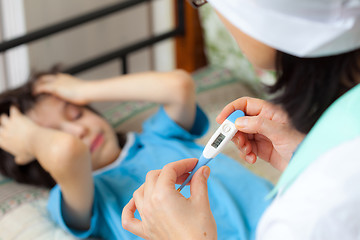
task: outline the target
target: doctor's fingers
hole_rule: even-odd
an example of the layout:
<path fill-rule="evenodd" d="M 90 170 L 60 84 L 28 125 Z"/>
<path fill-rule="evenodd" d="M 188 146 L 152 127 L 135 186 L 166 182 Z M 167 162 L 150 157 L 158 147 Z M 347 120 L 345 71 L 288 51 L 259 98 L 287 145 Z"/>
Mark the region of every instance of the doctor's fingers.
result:
<path fill-rule="evenodd" d="M 248 134 L 238 131 L 234 136 L 232 139 L 233 143 L 236 145 L 239 150 L 245 154 L 249 154 L 252 150 L 252 146 L 249 140 L 249 138 Z"/>
<path fill-rule="evenodd" d="M 168 191 L 176 191 L 175 188 L 175 184 L 178 183 L 180 178 L 183 179 L 185 174 L 186 174 L 192 171 L 196 165 L 198 161 L 198 159 L 194 158 L 188 158 L 190 159 L 185 159 L 167 164 L 163 168 L 158 179 L 158 184 L 157 182 L 158 187 L 164 189 L 163 193 L 165 193 Z"/>
<path fill-rule="evenodd" d="M 233 138 L 232 140 L 236 146 L 239 150 L 239 154 L 238 152 L 240 158 L 246 161 L 250 164 L 254 164 L 255 163 L 257 158 L 255 153 L 253 151 L 253 145 L 252 140 L 248 139 L 250 138 L 252 139 L 253 138 L 252 135 L 246 134 L 241 132 L 237 132 Z"/>
<path fill-rule="evenodd" d="M 141 215 L 141 213 L 143 208 L 144 200 L 144 184 L 140 186 L 133 194 L 133 198 L 135 202 L 136 207 L 138 210 Z"/>
<path fill-rule="evenodd" d="M 252 134 L 259 134 L 263 135 L 273 142 L 278 142 L 276 141 L 280 140 L 289 133 L 289 126 L 286 124 L 277 122 L 264 117 L 258 116 L 245 116 L 247 117 L 238 118 L 235 123 L 236 128 L 240 131 L 245 133 Z"/>
<path fill-rule="evenodd" d="M 151 170 L 153 171 L 149 171 L 146 176 L 146 180 L 144 184 L 143 183 L 144 189 L 144 197 L 145 199 L 149 199 L 152 195 L 156 184 L 161 171 L 162 170 Z"/>
<path fill-rule="evenodd" d="M 161 173 L 161 170 L 151 170 L 153 171 L 149 171 L 146 176 L 146 180 L 144 184 L 144 198 L 147 199 L 153 195 L 154 191 L 162 191 L 162 189 L 160 186 L 157 190 L 156 186 L 158 179 Z M 187 178 L 190 174 L 188 173 L 184 173 L 184 174 L 178 177 L 176 181 L 176 184 L 182 184 Z"/>
<path fill-rule="evenodd" d="M 144 234 L 142 222 L 138 219 L 135 218 L 134 215 L 137 209 L 137 207 L 135 203 L 135 199 L 134 201 L 133 197 L 123 209 L 122 214 L 122 225 L 125 230 L 129 231 L 134 234 L 140 236 L 140 237 L 145 239 L 146 237 L 146 235 Z"/>
<path fill-rule="evenodd" d="M 257 155 L 253 152 L 249 152 L 251 153 L 246 154 L 242 151 L 240 150 L 238 154 L 240 158 L 244 160 L 250 164 L 254 164 L 257 160 Z"/>
<path fill-rule="evenodd" d="M 272 106 L 271 104 L 261 99 L 254 98 L 248 97 L 242 97 L 232 102 L 225 106 L 219 115 L 217 116 L 216 121 L 220 124 L 232 113 L 236 110 L 241 110 L 246 114 L 244 115 L 254 116 L 259 115 L 263 108 L 267 107 Z"/>

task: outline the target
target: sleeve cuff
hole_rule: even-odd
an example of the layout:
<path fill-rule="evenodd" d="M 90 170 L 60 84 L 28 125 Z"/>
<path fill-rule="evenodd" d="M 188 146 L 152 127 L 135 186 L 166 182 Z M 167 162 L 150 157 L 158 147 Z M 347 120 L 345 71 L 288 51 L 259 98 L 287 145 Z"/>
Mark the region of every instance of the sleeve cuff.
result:
<path fill-rule="evenodd" d="M 196 114 L 195 118 L 194 123 L 190 131 L 185 130 L 170 118 L 167 114 L 163 107 L 161 106 L 158 112 L 147 120 L 143 125 L 143 133 L 153 133 L 157 135 L 161 136 L 165 138 L 177 138 L 187 140 L 194 140 L 203 136 L 207 131 L 209 127 L 209 122 L 207 117 L 200 107 L 197 104 L 196 109 Z"/>
<path fill-rule="evenodd" d="M 95 208 L 97 199 L 96 200 L 96 195 L 94 196 L 94 200 L 90 225 L 90 229 L 83 231 L 76 230 L 69 227 L 67 225 L 64 220 L 62 212 L 62 194 L 59 185 L 56 185 L 50 192 L 47 208 L 51 216 L 52 220 L 59 224 L 61 228 L 78 238 L 87 238 L 93 235 L 94 235 L 95 230 L 95 226 L 97 226 L 97 222 L 99 214 L 97 208 Z"/>

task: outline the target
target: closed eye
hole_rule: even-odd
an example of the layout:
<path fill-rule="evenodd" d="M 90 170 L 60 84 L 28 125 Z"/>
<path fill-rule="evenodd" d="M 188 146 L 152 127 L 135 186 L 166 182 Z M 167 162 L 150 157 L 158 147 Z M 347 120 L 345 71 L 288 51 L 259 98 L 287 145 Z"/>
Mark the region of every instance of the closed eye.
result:
<path fill-rule="evenodd" d="M 64 111 L 65 111 L 65 115 L 67 119 L 71 121 L 75 121 L 79 119 L 83 116 L 83 108 L 81 107 L 70 103 L 66 103 Z"/>

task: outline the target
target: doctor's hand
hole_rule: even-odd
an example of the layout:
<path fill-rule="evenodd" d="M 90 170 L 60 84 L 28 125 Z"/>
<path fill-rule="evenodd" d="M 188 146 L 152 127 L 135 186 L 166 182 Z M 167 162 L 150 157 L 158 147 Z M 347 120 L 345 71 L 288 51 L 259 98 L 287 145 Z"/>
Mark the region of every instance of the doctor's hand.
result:
<path fill-rule="evenodd" d="M 33 91 L 35 95 L 44 93 L 51 94 L 74 104 L 80 105 L 84 105 L 90 102 L 89 101 L 84 94 L 87 94 L 85 87 L 88 82 L 72 76 L 68 74 L 59 73 L 52 75 L 45 75 L 39 78 L 35 83 Z"/>
<path fill-rule="evenodd" d="M 207 180 L 211 170 L 206 166 L 199 169 L 194 175 L 190 183 L 191 197 L 187 199 L 175 189 L 175 183 L 180 184 L 185 181 L 191 170 L 196 166 L 197 159 L 187 159 L 168 164 L 161 170 L 157 170 L 151 171 L 147 174 L 145 183 L 139 189 L 134 192 L 133 197 L 123 209 L 122 218 L 122 224 L 125 229 L 145 239 L 160 240 L 166 239 L 171 240 L 195 239 L 199 240 L 204 239 L 217 239 L 216 224 L 210 209 L 207 188 Z M 134 218 L 134 214 L 137 209 L 140 214 L 141 220 Z"/>
<path fill-rule="evenodd" d="M 245 97 L 236 100 L 227 105 L 218 116 L 216 120 L 218 123 L 222 123 L 233 111 L 238 110 L 244 111 L 246 116 L 237 119 L 235 123 L 236 127 L 239 131 L 234 137 L 233 141 L 240 150 L 240 157 L 250 163 L 254 163 L 258 157 L 270 163 L 272 166 L 281 171 L 285 169 L 298 145 L 306 135 L 294 129 L 285 111 L 280 107 L 260 99 Z"/>

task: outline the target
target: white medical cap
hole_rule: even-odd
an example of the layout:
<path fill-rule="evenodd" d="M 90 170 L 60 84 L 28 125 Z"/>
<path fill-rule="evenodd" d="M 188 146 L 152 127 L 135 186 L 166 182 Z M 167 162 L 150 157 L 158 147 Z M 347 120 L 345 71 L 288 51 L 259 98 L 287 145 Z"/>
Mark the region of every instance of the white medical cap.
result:
<path fill-rule="evenodd" d="M 245 33 L 265 44 L 286 53 L 300 57 L 319 57 L 339 54 L 351 51 L 360 47 L 360 0 L 209 0 L 208 2 L 231 23 Z"/>

